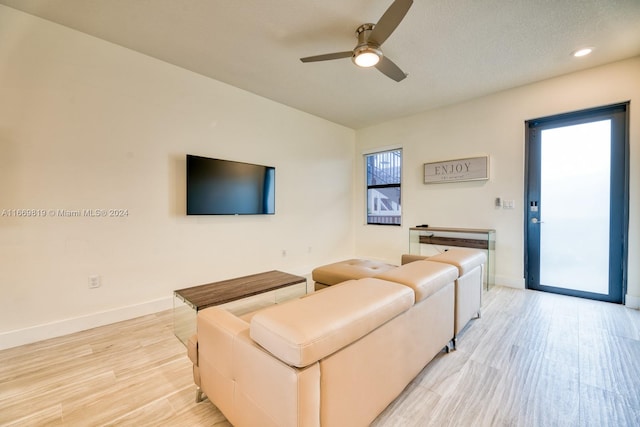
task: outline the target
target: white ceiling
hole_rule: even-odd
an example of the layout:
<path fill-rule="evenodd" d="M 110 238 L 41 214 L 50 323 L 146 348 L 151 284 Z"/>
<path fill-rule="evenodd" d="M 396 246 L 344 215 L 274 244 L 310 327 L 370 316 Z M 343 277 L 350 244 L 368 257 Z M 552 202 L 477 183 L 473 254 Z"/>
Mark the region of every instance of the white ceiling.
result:
<path fill-rule="evenodd" d="M 356 44 L 355 30 L 361 23 L 376 23 L 393 0 L 0 0 L 4 4 L 151 56 L 354 129 L 552 77 L 614 61 L 640 55 L 640 0 L 416 0 L 399 27 L 383 45 L 384 53 L 410 76 L 396 83 L 375 69 L 359 69 L 348 59 L 302 64 L 300 57 L 353 49 Z M 592 55 L 579 59 L 571 56 L 572 51 L 585 46 L 595 47 Z"/>

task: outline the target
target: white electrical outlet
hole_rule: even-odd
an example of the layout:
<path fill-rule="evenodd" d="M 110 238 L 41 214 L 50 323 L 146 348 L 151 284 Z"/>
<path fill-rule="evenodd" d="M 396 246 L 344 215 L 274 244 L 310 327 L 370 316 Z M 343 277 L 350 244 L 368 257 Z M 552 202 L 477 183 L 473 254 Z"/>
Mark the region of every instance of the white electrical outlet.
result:
<path fill-rule="evenodd" d="M 90 289 L 94 289 L 100 287 L 101 285 L 100 275 L 90 275 L 88 279 L 88 286 Z"/>

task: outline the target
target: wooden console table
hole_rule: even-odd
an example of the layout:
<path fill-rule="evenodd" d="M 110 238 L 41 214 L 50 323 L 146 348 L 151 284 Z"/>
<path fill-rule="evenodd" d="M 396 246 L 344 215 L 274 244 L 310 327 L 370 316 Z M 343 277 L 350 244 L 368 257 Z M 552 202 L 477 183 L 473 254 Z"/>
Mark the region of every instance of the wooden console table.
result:
<path fill-rule="evenodd" d="M 489 229 L 454 228 L 438 227 L 432 227 L 414 227 L 410 228 L 410 236 L 409 253 L 419 255 L 434 255 L 442 251 L 433 248 L 436 246 L 442 246 L 446 250 L 450 247 L 464 247 L 485 250 L 487 257 L 487 262 L 485 266 L 485 276 L 484 280 L 486 290 L 490 289 L 495 283 L 495 229 Z"/>
<path fill-rule="evenodd" d="M 265 306 L 274 304 L 306 294 L 306 278 L 275 270 L 182 289 L 174 291 L 174 333 L 185 344 L 190 336 L 196 333 L 196 322 L 197 312 L 208 307 L 225 305 L 235 314 L 241 314 Z"/>

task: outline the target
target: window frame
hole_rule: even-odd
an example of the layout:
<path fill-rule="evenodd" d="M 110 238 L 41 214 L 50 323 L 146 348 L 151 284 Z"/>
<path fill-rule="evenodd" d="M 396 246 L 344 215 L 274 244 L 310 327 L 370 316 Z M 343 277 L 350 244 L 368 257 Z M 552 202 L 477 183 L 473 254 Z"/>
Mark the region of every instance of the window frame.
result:
<path fill-rule="evenodd" d="M 365 225 L 402 226 L 402 206 L 403 202 L 402 198 L 403 164 L 403 147 L 390 147 L 386 148 L 382 148 L 363 153 L 365 188 Z M 379 221 L 371 222 L 369 218 L 374 215 L 370 215 L 369 208 L 370 204 L 369 195 L 371 189 L 382 189 L 384 188 L 397 188 L 399 193 L 398 202 L 399 200 L 399 215 L 393 217 L 395 220 L 391 222 L 381 222 Z M 368 159 L 372 156 L 394 152 L 398 152 L 399 158 L 399 170 L 398 174 L 399 182 L 390 184 L 389 183 L 381 184 L 369 184 L 369 163 Z"/>

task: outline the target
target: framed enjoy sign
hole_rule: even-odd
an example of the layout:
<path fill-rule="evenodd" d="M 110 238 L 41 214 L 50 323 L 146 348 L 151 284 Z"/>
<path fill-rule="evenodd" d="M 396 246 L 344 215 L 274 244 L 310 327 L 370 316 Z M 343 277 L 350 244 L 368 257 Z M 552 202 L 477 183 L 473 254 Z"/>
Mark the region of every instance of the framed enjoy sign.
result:
<path fill-rule="evenodd" d="M 483 156 L 481 157 L 475 157 L 437 162 L 427 163 L 424 164 L 424 184 L 443 183 L 465 181 L 488 180 L 489 176 L 489 156 Z"/>

